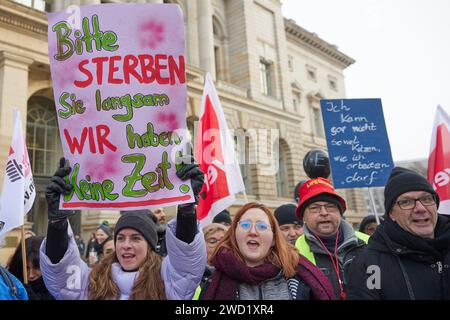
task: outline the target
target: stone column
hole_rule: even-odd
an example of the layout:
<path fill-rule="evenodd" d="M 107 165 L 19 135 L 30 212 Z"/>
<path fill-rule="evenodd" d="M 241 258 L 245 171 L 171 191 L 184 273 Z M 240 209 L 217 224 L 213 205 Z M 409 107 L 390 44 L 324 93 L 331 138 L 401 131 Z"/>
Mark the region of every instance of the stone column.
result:
<path fill-rule="evenodd" d="M 13 108 L 19 109 L 22 117 L 22 124 L 25 136 L 27 110 L 28 90 L 28 79 L 29 67 L 33 60 L 29 58 L 24 57 L 5 51 L 0 51 L 0 150 L 6 151 L 0 154 L 0 172 L 5 172 L 5 167 L 8 155 L 7 151 L 10 147 L 13 128 Z M 0 185 L 3 185 L 4 174 L 0 175 Z"/>
<path fill-rule="evenodd" d="M 61 1 L 53 0 L 49 0 L 45 2 L 51 3 L 50 4 L 50 11 L 53 12 L 61 11 L 65 9 L 69 6 L 73 4 L 75 5 L 79 5 L 79 3 L 72 3 L 75 1 L 67 0 L 59 0 Z"/>
<path fill-rule="evenodd" d="M 199 47 L 200 67 L 206 71 L 211 73 L 211 75 L 215 80 L 215 69 L 214 46 L 213 24 L 212 17 L 213 10 L 210 0 L 200 0 L 197 2 L 198 6 L 198 29 Z"/>
<path fill-rule="evenodd" d="M 199 60 L 199 50 L 198 37 L 197 2 L 195 1 L 186 1 L 185 11 L 184 13 L 185 17 L 186 39 L 186 55 L 188 64 L 196 67 L 200 67 Z"/>

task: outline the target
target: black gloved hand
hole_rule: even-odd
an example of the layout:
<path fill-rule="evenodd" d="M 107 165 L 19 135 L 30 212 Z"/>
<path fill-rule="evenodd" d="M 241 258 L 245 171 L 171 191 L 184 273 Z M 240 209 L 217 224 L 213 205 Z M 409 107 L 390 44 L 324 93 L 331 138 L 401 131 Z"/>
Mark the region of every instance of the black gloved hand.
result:
<path fill-rule="evenodd" d="M 198 204 L 198 197 L 199 193 L 202 188 L 204 181 L 204 175 L 197 163 L 195 161 L 194 156 L 189 155 L 178 158 L 177 162 L 181 162 L 181 166 L 176 170 L 177 177 L 183 180 L 191 179 L 191 184 L 195 200 L 195 204 Z"/>
<path fill-rule="evenodd" d="M 59 168 L 51 178 L 51 181 L 46 187 L 45 193 L 48 206 L 48 219 L 51 221 L 64 219 L 73 214 L 75 212 L 72 210 L 59 210 L 59 203 L 60 195 L 62 194 L 67 195 L 74 187 L 63 179 L 71 172 L 71 168 L 65 166 L 65 158 L 61 158 Z"/>

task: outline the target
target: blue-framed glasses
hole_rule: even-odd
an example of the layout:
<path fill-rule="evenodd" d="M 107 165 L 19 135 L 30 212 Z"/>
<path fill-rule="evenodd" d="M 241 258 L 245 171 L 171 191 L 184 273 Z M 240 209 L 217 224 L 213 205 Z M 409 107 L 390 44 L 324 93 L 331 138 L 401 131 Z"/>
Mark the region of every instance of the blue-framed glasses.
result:
<path fill-rule="evenodd" d="M 268 230 L 269 230 L 269 226 L 266 222 L 262 221 L 253 222 L 250 220 L 241 220 L 243 221 L 239 221 L 238 224 L 241 228 L 247 231 L 251 229 L 254 224 L 256 229 L 259 232 L 264 232 Z"/>

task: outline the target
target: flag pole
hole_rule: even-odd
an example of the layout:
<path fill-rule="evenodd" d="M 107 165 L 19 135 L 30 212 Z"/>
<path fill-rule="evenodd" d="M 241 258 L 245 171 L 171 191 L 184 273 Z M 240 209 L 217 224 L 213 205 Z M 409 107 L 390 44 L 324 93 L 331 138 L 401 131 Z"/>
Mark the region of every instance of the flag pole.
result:
<path fill-rule="evenodd" d="M 28 284 L 27 271 L 27 259 L 26 255 L 25 236 L 25 228 L 24 223 L 21 227 L 21 235 L 22 233 L 21 240 L 22 258 L 23 277 L 24 284 Z"/>
<path fill-rule="evenodd" d="M 369 187 L 367 188 L 369 195 L 372 208 L 373 211 L 375 216 L 377 225 L 380 225 L 380 221 L 376 208 L 375 202 L 373 197 L 371 188 Z"/>

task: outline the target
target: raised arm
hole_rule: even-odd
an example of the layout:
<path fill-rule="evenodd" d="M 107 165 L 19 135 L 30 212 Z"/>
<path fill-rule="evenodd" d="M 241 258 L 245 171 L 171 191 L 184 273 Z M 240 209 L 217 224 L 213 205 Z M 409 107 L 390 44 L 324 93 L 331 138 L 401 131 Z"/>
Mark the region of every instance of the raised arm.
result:
<path fill-rule="evenodd" d="M 168 255 L 164 258 L 161 270 L 161 275 L 164 280 L 167 299 L 192 299 L 196 289 L 200 282 L 206 266 L 206 248 L 203 235 L 198 228 L 195 205 L 198 201 L 198 195 L 202 187 L 204 175 L 198 166 L 193 160 L 193 157 L 186 157 L 177 171 L 177 175 L 181 180 L 191 179 L 191 183 L 195 199 L 195 203 L 178 206 L 177 219 L 169 222 L 166 231 L 166 242 Z"/>
<path fill-rule="evenodd" d="M 181 165 L 176 174 L 182 180 L 191 179 L 191 184 L 195 200 L 195 203 L 186 204 L 178 206 L 177 218 L 176 237 L 182 241 L 187 243 L 191 243 L 198 231 L 197 224 L 196 209 L 196 205 L 198 202 L 198 195 L 204 183 L 204 175 L 192 156 L 186 156 L 181 159 Z"/>
<path fill-rule="evenodd" d="M 71 169 L 69 166 L 65 166 L 65 159 L 61 157 L 59 168 L 52 177 L 50 182 L 46 188 L 46 197 L 48 208 L 48 225 L 47 238 L 45 252 L 53 264 L 58 263 L 63 257 L 68 247 L 68 242 L 69 240 L 67 231 L 68 225 L 68 217 L 73 214 L 73 210 L 59 210 L 59 200 L 61 194 L 68 194 L 72 189 L 74 187 L 63 179 L 70 173 Z"/>

